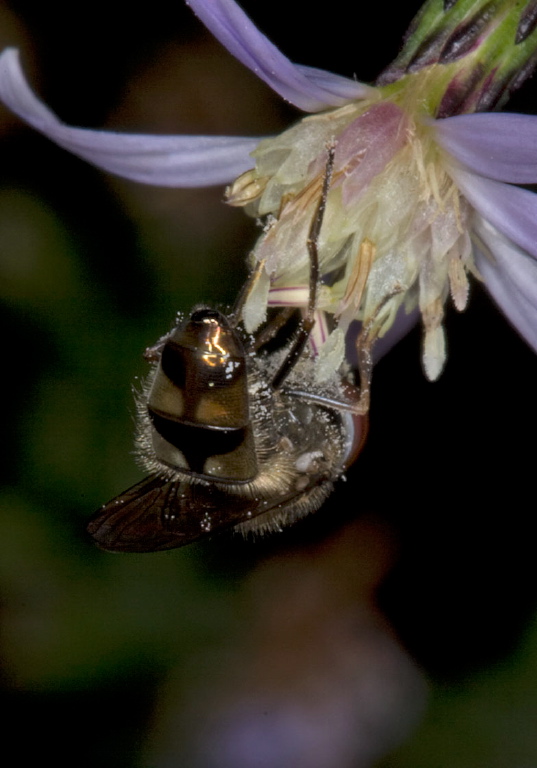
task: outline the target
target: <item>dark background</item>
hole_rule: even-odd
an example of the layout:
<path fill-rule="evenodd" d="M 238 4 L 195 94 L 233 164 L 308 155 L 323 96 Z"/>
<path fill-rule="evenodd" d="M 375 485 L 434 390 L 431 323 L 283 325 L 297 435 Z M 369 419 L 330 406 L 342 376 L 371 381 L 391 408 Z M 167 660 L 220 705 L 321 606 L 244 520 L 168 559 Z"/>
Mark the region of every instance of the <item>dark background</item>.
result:
<path fill-rule="evenodd" d="M 21 763 L 51 754 L 56 764 L 124 768 L 162 763 L 140 755 L 158 719 L 159 704 L 171 670 L 179 670 L 181 691 L 196 685 L 186 668 L 193 653 L 215 655 L 221 641 L 238 633 L 236 596 L 254 572 L 273 558 L 295 558 L 302 548 L 321 547 L 342 526 L 373 519 L 381 554 L 387 529 L 392 549 L 373 591 L 393 632 L 432 684 L 428 715 L 410 740 L 381 764 L 398 768 L 531 765 L 537 760 L 537 739 L 532 718 L 537 703 L 536 596 L 534 526 L 537 363 L 533 354 L 474 281 L 469 309 L 463 315 L 447 311 L 449 359 L 440 381 L 430 385 L 420 370 L 420 329 L 413 331 L 376 367 L 370 437 L 363 455 L 321 513 L 283 534 L 254 544 L 225 537 L 161 555 L 114 556 L 98 552 L 85 537 L 85 521 L 99 505 L 141 477 L 131 457 L 133 379 L 146 373 L 140 352 L 168 329 L 177 313 L 200 301 L 229 307 L 245 275 L 244 258 L 258 231 L 242 212 L 222 206 L 222 190 L 162 190 L 110 178 L 45 141 L 3 110 L 0 114 L 0 324 L 4 364 L 2 489 L 0 493 L 2 624 L 0 643 L 6 747 L 15 728 L 24 727 L 29 739 L 15 742 Z M 265 135 L 282 129 L 300 116 L 215 44 L 184 3 L 156 0 L 139 12 L 130 3 L 96 0 L 87 6 L 52 1 L 0 3 L 0 43 L 21 46 L 25 67 L 42 98 L 69 124 L 141 132 Z M 303 2 L 241 3 L 258 25 L 293 60 L 369 81 L 396 55 L 405 29 L 420 3 L 356 4 L 334 0 L 320 15 Z M 534 112 L 537 106 L 535 81 L 530 80 L 508 106 L 515 111 Z"/>

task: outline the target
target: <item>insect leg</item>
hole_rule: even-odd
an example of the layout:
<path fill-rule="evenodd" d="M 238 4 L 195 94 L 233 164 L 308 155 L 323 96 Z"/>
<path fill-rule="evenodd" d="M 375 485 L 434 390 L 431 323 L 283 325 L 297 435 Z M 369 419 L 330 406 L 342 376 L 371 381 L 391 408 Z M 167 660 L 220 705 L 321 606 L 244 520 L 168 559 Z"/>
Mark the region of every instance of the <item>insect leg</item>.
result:
<path fill-rule="evenodd" d="M 270 342 L 287 323 L 296 311 L 294 307 L 287 306 L 282 308 L 273 318 L 256 336 L 254 344 L 254 350 L 257 351 Z"/>
<path fill-rule="evenodd" d="M 320 232 L 324 216 L 334 163 L 335 145 L 330 145 L 328 149 L 328 155 L 321 194 L 312 222 L 308 237 L 307 244 L 310 260 L 309 295 L 306 313 L 298 333 L 282 364 L 272 380 L 272 386 L 275 390 L 281 387 L 284 381 L 300 358 L 303 352 L 314 325 L 319 278 L 319 257 L 318 246 Z"/>
<path fill-rule="evenodd" d="M 363 325 L 356 342 L 356 348 L 358 361 L 357 365 L 360 379 L 360 395 L 356 403 L 354 412 L 357 414 L 365 414 L 369 411 L 371 384 L 373 369 L 373 357 L 372 353 L 374 345 L 378 338 L 382 325 L 378 321 L 383 309 L 390 300 L 401 291 L 399 290 L 394 290 L 380 303 L 371 317 Z"/>

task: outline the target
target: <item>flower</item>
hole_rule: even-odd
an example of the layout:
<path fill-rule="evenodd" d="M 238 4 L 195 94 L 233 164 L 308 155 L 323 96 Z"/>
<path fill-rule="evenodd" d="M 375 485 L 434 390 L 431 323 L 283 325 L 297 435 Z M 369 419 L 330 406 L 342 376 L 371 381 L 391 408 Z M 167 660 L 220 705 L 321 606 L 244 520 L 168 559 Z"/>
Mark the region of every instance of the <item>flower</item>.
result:
<path fill-rule="evenodd" d="M 245 305 L 245 323 L 252 332 L 263 319 L 267 305 L 305 306 L 309 277 L 307 237 L 324 178 L 328 145 L 335 147 L 332 177 L 319 244 L 321 275 L 318 308 L 334 317 L 338 323 L 321 350 L 319 376 L 338 366 L 344 355 L 344 335 L 354 319 L 364 324 L 358 345 L 366 361 L 376 340 L 394 327 L 395 319 L 419 309 L 424 325 L 423 362 L 429 379 L 439 376 L 446 356 L 442 319 L 448 294 L 459 311 L 467 305 L 469 273 L 483 281 L 493 298 L 529 344 L 537 348 L 537 197 L 532 192 L 512 185 L 537 182 L 537 117 L 510 114 L 468 113 L 497 106 L 529 73 L 535 60 L 537 14 L 533 0 L 522 4 L 501 0 L 492 8 L 485 0 L 428 1 L 418 16 L 401 54 L 372 87 L 325 71 L 293 64 L 258 30 L 233 0 L 186 0 L 222 45 L 285 99 L 311 115 L 281 135 L 270 139 L 222 137 L 132 135 L 67 127 L 33 94 L 23 76 L 16 51 L 8 48 L 0 58 L 0 99 L 23 119 L 63 147 L 103 169 L 140 182 L 167 186 L 198 186 L 234 182 L 228 190 L 228 201 L 268 220 L 254 251 L 254 257 L 264 265 L 263 277 Z"/>

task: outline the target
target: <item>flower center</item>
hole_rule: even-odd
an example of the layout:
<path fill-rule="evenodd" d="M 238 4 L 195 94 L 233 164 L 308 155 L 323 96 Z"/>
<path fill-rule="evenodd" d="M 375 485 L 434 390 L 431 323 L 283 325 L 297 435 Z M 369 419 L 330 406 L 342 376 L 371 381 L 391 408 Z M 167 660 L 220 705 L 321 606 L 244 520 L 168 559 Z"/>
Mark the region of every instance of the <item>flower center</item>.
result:
<path fill-rule="evenodd" d="M 371 345 L 390 328 L 402 306 L 408 313 L 419 306 L 425 327 L 424 366 L 429 379 L 437 378 L 444 364 L 445 347 L 442 323 L 444 304 L 450 289 L 457 309 L 465 308 L 468 290 L 466 272 L 471 260 L 471 247 L 466 224 L 469 212 L 445 168 L 435 143 L 433 129 L 394 101 L 378 99 L 307 118 L 281 136 L 261 142 L 256 152 L 256 169 L 240 179 L 228 192 L 232 204 L 248 204 L 256 216 L 269 215 L 268 226 L 254 249 L 256 260 L 264 262 L 267 278 L 264 292 L 253 294 L 246 309 L 252 327 L 264 317 L 269 286 L 287 304 L 294 290 L 298 304 L 306 302 L 309 273 L 308 234 L 321 192 L 328 145 L 335 144 L 334 167 L 319 244 L 321 280 L 318 308 L 334 315 L 341 333 L 345 333 L 353 320 L 360 320 L 368 330 Z M 397 102 L 409 104 L 409 95 L 399 92 Z M 252 307 L 263 302 L 263 309 Z"/>

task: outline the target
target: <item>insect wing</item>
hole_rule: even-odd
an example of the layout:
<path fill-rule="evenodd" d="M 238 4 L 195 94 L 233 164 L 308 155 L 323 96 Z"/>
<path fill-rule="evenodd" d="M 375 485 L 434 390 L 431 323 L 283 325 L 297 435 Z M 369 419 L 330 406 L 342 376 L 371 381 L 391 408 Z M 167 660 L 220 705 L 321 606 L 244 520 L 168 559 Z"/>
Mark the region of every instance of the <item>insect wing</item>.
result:
<path fill-rule="evenodd" d="M 189 482 L 167 481 L 158 477 L 150 476 L 111 501 L 100 509 L 89 522 L 87 529 L 100 548 L 108 551 L 138 553 L 158 551 L 181 547 L 213 532 L 235 525 L 261 513 L 273 504 L 228 494 L 211 485 L 194 485 Z"/>
<path fill-rule="evenodd" d="M 89 522 L 87 529 L 101 549 L 119 552 L 147 552 L 164 550 L 180 546 L 183 542 L 162 524 L 164 511 L 171 505 L 178 484 L 151 475 L 132 487 L 102 507 Z"/>
<path fill-rule="evenodd" d="M 114 552 L 143 553 L 177 548 L 209 535 L 251 520 L 269 511 L 280 510 L 284 513 L 292 506 L 306 504 L 313 494 L 328 495 L 331 486 L 326 477 L 313 477 L 307 486 L 274 499 L 254 499 L 228 494 L 211 485 L 194 485 L 189 482 L 168 481 L 151 475 L 102 507 L 89 522 L 87 529 L 100 548 Z"/>

